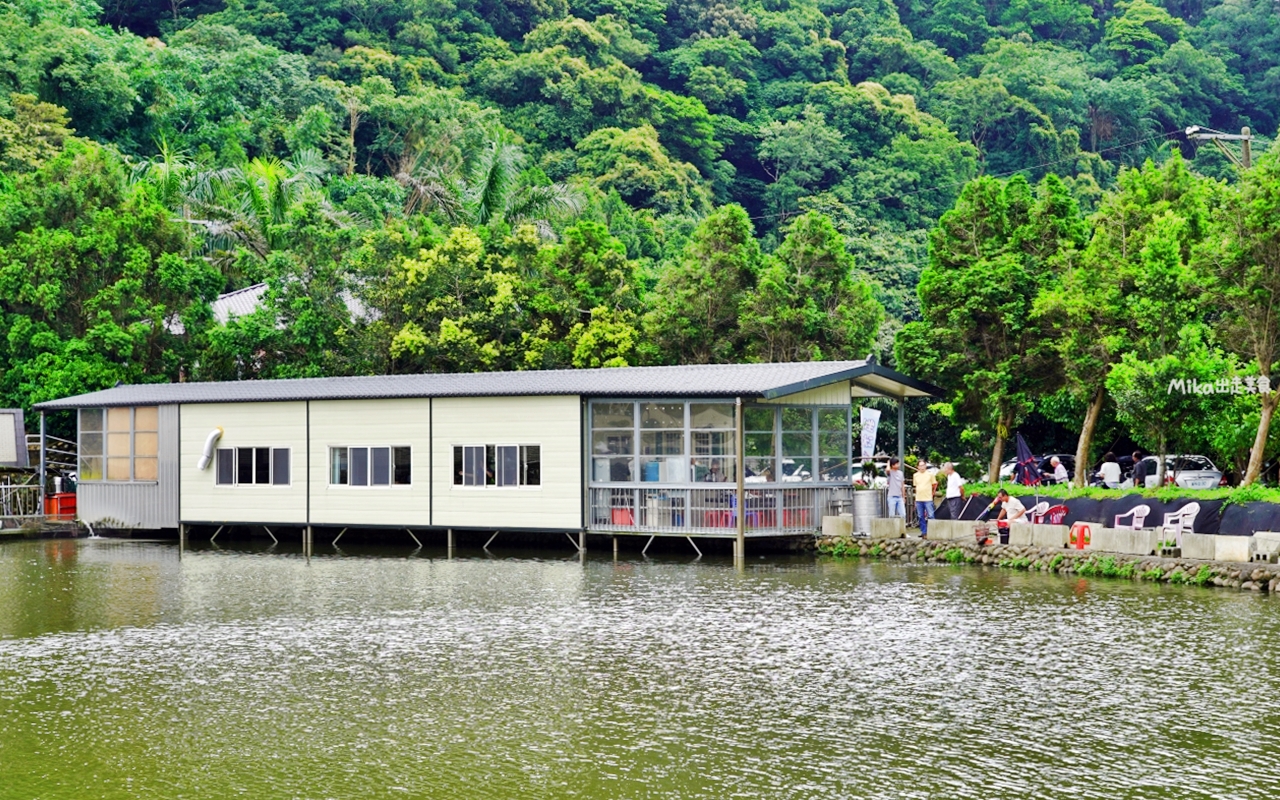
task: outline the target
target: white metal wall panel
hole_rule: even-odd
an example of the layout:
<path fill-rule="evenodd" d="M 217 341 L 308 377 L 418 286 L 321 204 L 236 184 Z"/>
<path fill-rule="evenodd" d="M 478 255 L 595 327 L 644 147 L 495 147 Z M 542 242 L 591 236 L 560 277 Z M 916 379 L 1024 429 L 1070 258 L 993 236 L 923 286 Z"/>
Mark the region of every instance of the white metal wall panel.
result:
<path fill-rule="evenodd" d="M 312 401 L 310 410 L 311 430 L 311 522 L 318 525 L 383 525 L 408 527 L 428 525 L 431 493 L 429 399 L 387 399 L 372 400 Z M 411 484 L 407 486 L 348 486 L 330 484 L 330 448 L 353 446 L 409 446 L 411 450 Z"/>
<path fill-rule="evenodd" d="M 812 389 L 759 402 L 784 405 L 849 405 L 851 401 L 851 389 L 849 381 L 842 381 Z"/>
<path fill-rule="evenodd" d="M 307 435 L 305 402 L 256 402 L 252 403 L 194 404 L 181 406 L 181 520 L 188 523 L 306 524 L 306 470 Z M 221 448 L 254 447 L 290 448 L 291 484 L 287 486 L 265 485 L 216 486 L 216 461 L 203 471 L 196 469 L 206 438 L 215 427 L 221 427 L 224 432 L 217 446 Z"/>
<path fill-rule="evenodd" d="M 520 397 L 436 398 L 433 404 L 433 522 L 436 527 L 459 527 L 505 529 L 548 529 L 575 530 L 581 528 L 583 495 L 581 468 L 582 453 L 580 403 L 578 396 L 526 396 Z M 453 486 L 453 446 L 467 444 L 536 444 L 541 446 L 541 485 L 537 487 L 498 488 Z"/>
<path fill-rule="evenodd" d="M 77 516 L 88 524 L 129 529 L 152 529 L 177 528 L 179 521 L 179 472 L 180 420 L 179 407 L 175 405 L 158 407 L 159 432 L 158 479 L 155 483 L 89 482 L 77 484 Z"/>

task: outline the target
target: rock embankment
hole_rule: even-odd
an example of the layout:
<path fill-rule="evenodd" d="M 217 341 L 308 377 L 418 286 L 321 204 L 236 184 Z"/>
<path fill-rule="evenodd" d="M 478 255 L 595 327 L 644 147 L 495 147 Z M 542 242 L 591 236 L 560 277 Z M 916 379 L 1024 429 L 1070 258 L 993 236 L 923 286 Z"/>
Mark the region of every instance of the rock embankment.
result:
<path fill-rule="evenodd" d="M 911 562 L 987 565 L 1022 570 L 1206 586 L 1221 586 L 1261 592 L 1280 592 L 1280 565 L 1218 562 L 1192 559 L 1126 555 L 1083 550 L 1006 545 L 980 546 L 973 542 L 935 541 L 915 539 L 863 539 L 829 538 L 818 541 L 817 552 L 839 558 L 874 558 Z"/>

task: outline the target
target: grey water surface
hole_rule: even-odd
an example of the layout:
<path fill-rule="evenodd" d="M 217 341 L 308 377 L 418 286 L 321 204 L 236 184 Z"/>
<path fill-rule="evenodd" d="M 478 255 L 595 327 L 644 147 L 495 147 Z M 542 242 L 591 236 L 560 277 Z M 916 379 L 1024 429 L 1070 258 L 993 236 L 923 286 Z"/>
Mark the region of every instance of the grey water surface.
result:
<path fill-rule="evenodd" d="M 1063 577 L 970 567 L 834 562 L 809 557 L 753 559 L 740 571 L 731 562 L 666 555 L 655 561 L 561 554 L 385 550 L 335 553 L 187 550 L 160 543 L 62 540 L 0 543 L 0 798 L 1268 798 L 1280 792 L 1280 675 L 1276 655 L 1280 601 L 1246 592 Z"/>

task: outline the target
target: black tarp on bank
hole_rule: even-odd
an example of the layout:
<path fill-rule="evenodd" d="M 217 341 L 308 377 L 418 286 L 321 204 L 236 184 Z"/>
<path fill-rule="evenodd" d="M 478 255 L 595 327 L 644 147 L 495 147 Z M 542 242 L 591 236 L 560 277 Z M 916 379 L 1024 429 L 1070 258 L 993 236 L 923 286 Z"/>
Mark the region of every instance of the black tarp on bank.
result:
<path fill-rule="evenodd" d="M 1077 498 L 1066 500 L 1044 497 L 1051 505 L 1066 505 L 1068 510 L 1064 523 L 1068 525 L 1083 522 L 1104 527 L 1113 527 L 1116 516 L 1126 514 L 1138 505 L 1146 505 L 1151 509 L 1143 524 L 1147 529 L 1163 525 L 1164 515 L 1175 512 L 1192 503 L 1199 503 L 1199 511 L 1193 524 L 1193 532 L 1209 534 L 1249 535 L 1258 530 L 1280 530 L 1280 504 L 1266 503 L 1250 503 L 1227 506 L 1224 500 L 1204 500 L 1185 498 L 1165 502 L 1135 494 L 1112 499 Z M 972 495 L 964 500 L 968 502 L 960 517 L 963 521 L 976 519 L 990 504 L 992 497 L 980 495 Z M 937 505 L 936 519 L 953 519 L 945 501 Z M 1019 497 L 1029 510 L 1037 498 L 1032 495 Z"/>

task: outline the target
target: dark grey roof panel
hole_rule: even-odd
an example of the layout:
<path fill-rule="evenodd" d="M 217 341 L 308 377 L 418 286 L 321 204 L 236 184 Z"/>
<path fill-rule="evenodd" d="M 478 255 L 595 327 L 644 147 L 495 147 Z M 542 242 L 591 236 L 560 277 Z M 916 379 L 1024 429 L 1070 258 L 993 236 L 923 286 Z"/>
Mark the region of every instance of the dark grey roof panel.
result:
<path fill-rule="evenodd" d="M 847 379 L 850 372 L 866 365 L 861 361 L 704 365 L 478 373 L 431 374 L 165 384 L 127 385 L 39 404 L 38 411 L 106 406 L 388 398 L 547 395 L 617 396 L 729 396 L 762 397 L 784 387 L 802 385 L 810 387 Z"/>

